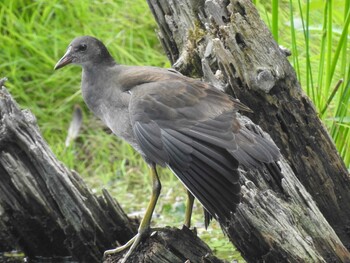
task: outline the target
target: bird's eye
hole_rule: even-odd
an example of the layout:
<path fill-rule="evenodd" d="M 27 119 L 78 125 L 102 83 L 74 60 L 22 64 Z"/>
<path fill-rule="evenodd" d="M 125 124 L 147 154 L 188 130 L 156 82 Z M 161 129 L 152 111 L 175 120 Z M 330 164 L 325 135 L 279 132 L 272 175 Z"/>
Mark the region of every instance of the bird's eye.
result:
<path fill-rule="evenodd" d="M 85 51 L 87 49 L 87 45 L 86 44 L 82 44 L 78 46 L 78 50 L 81 51 Z"/>

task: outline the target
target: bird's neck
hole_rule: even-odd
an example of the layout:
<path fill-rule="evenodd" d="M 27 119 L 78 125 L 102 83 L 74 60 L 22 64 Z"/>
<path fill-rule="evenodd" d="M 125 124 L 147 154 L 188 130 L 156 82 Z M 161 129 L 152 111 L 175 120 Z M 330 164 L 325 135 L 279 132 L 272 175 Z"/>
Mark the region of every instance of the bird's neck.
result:
<path fill-rule="evenodd" d="M 118 73 L 118 66 L 113 60 L 113 63 L 105 63 L 102 65 L 97 65 L 95 64 L 91 66 L 87 65 L 83 65 L 82 80 L 82 95 L 86 103 L 90 110 L 94 112 L 98 117 L 101 117 L 100 108 L 101 104 L 105 103 L 105 101 L 110 97 L 109 93 L 113 92 L 114 88 L 112 87 L 113 79 Z"/>
<path fill-rule="evenodd" d="M 94 113 L 99 116 L 100 115 L 98 111 L 100 102 L 103 94 L 104 87 L 100 87 L 106 83 L 103 81 L 105 74 L 104 70 L 99 67 L 91 66 L 83 66 L 81 86 L 83 99 L 89 108 Z"/>
<path fill-rule="evenodd" d="M 96 70 L 103 71 L 107 69 L 116 65 L 118 65 L 117 64 L 113 58 L 109 55 L 110 56 L 105 56 L 91 62 L 90 61 L 81 65 L 84 71 L 89 72 L 95 72 Z"/>
<path fill-rule="evenodd" d="M 82 67 L 83 68 L 82 75 L 82 84 L 89 84 L 89 86 L 94 86 L 98 83 L 99 84 L 103 83 L 108 80 L 107 79 L 109 75 L 108 72 L 117 65 L 113 58 L 111 56 L 110 58 L 102 62 L 104 63 L 98 63 L 100 62 L 96 61 L 93 63 L 83 64 Z"/>

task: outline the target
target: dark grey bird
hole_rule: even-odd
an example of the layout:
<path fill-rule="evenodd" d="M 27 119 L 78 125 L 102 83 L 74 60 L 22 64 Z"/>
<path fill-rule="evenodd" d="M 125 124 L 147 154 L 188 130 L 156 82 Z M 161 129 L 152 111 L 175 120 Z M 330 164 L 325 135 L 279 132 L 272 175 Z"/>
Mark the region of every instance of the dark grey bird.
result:
<path fill-rule="evenodd" d="M 253 169 L 259 167 L 264 163 L 271 163 L 279 159 L 279 150 L 275 144 L 258 133 L 249 130 L 237 120 L 237 110 L 249 111 L 248 107 L 207 83 L 184 76 L 171 69 L 141 66 L 129 66 L 117 64 L 101 41 L 88 35 L 74 39 L 70 44 L 66 53 L 56 64 L 55 69 L 59 69 L 70 63 L 81 65 L 83 69 L 82 78 L 82 95 L 89 109 L 109 127 L 115 135 L 124 139 L 138 151 L 150 167 L 153 185 L 151 200 L 139 227 L 138 234 L 123 246 L 115 249 L 106 251 L 105 255 L 121 251 L 131 246 L 124 259 L 124 263 L 142 238 L 150 233 L 150 221 L 160 192 L 161 186 L 155 165 L 168 166 L 188 190 L 188 199 L 185 218 L 185 223 L 189 228 L 194 195 L 204 207 L 206 227 L 212 217 L 218 220 L 223 224 L 229 221 L 240 201 L 240 190 L 238 166 L 240 164 Z"/>

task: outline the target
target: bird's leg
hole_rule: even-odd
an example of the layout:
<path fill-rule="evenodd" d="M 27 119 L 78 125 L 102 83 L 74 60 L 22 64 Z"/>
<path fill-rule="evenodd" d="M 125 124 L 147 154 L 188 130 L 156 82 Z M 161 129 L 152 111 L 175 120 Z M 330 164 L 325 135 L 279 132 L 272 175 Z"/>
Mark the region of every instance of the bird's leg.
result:
<path fill-rule="evenodd" d="M 125 263 L 130 255 L 131 255 L 137 246 L 142 240 L 146 236 L 150 233 L 150 224 L 151 220 L 161 189 L 161 185 L 156 169 L 155 165 L 151 165 L 150 173 L 152 180 L 152 194 L 147 208 L 144 216 L 139 226 L 138 233 L 131 239 L 127 243 L 122 246 L 118 247 L 115 249 L 108 250 L 104 252 L 104 256 L 112 254 L 117 253 L 124 250 L 129 247 L 130 247 L 129 251 L 126 254 L 123 259 L 122 263 Z"/>
<path fill-rule="evenodd" d="M 191 192 L 187 190 L 187 198 L 186 205 L 185 218 L 184 225 L 188 228 L 190 228 L 191 222 L 192 208 L 193 210 L 194 197 L 191 193 Z"/>

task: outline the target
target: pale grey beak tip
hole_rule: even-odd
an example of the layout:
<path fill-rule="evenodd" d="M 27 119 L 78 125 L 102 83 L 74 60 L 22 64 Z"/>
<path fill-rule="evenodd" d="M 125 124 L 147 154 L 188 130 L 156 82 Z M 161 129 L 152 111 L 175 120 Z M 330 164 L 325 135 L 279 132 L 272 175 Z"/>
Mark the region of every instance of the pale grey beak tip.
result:
<path fill-rule="evenodd" d="M 73 57 L 71 55 L 71 48 L 70 46 L 62 58 L 58 61 L 54 67 L 54 71 L 55 70 L 59 69 L 67 65 L 68 64 L 72 63 Z"/>

